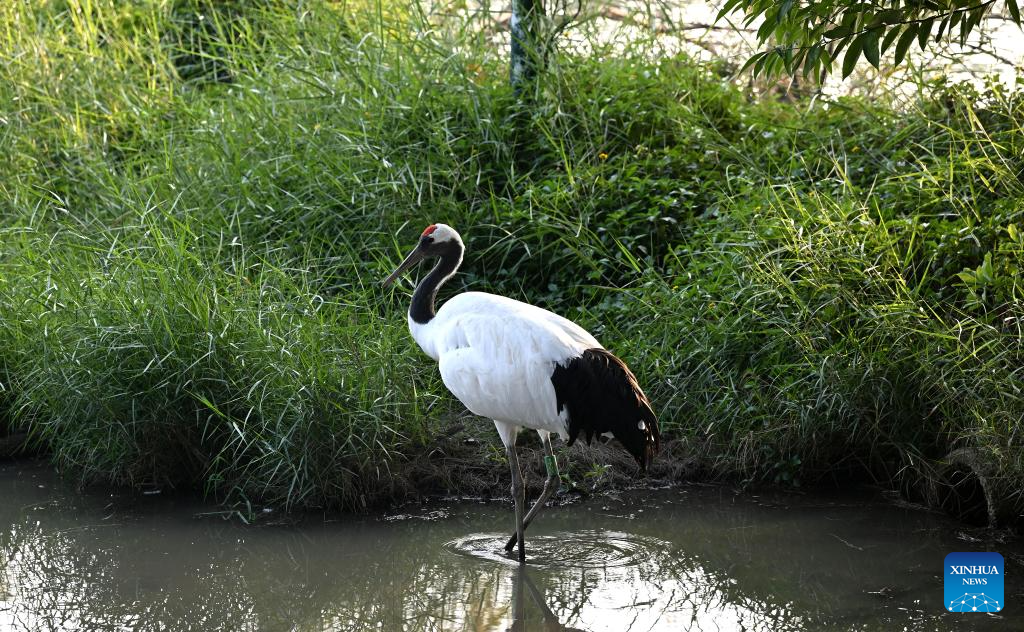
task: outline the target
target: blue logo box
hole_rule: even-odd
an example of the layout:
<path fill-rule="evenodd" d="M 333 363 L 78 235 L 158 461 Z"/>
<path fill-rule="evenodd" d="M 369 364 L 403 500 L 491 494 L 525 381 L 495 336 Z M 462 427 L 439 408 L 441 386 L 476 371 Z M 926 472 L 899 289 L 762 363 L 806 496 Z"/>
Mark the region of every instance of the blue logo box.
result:
<path fill-rule="evenodd" d="M 947 611 L 958 612 L 1000 612 L 1004 606 L 1004 561 L 1001 554 L 992 552 L 956 552 L 947 554 L 944 564 L 944 604 Z"/>

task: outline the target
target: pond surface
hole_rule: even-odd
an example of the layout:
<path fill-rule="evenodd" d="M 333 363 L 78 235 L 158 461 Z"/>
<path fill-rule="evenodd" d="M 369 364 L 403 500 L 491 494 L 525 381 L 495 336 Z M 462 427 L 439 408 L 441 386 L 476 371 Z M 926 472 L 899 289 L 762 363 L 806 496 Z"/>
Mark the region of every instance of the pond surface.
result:
<path fill-rule="evenodd" d="M 299 526 L 248 526 L 209 514 L 214 509 L 182 498 L 77 493 L 42 465 L 0 464 L 0 630 L 608 630 L 1024 630 L 1024 546 L 997 534 L 962 527 L 942 516 L 883 501 L 871 492 L 853 495 L 737 495 L 727 488 L 692 486 L 590 498 L 573 506 L 547 508 L 527 534 L 529 565 L 525 573 L 498 552 L 512 521 L 511 505 L 465 501 L 437 502 L 378 517 L 308 520 Z M 947 552 L 996 550 L 1005 556 L 1006 608 L 1000 615 L 943 612 L 942 565 Z"/>

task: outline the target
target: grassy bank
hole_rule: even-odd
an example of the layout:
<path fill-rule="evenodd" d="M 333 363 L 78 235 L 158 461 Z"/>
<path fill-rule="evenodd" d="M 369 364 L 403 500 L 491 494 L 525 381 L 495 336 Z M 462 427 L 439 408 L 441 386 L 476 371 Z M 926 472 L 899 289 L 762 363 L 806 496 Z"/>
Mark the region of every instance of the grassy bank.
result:
<path fill-rule="evenodd" d="M 25 428 L 58 465 L 93 480 L 135 484 L 200 486 L 230 502 L 357 508 L 444 481 L 419 474 L 461 411 L 407 335 L 404 314 L 408 295 L 376 287 L 426 223 L 442 220 L 462 230 L 470 252 L 452 290 L 488 289 L 543 305 L 579 321 L 635 368 L 659 412 L 674 452 L 705 475 L 800 484 L 857 473 L 916 490 L 939 474 L 944 456 L 959 447 L 975 449 L 1005 489 L 1020 490 L 1024 479 L 1020 264 L 1024 247 L 1024 94 L 925 87 L 917 106 L 903 109 L 851 99 L 833 103 L 752 102 L 727 80 L 727 70 L 678 57 L 652 56 L 643 42 L 582 57 L 560 54 L 530 113 L 518 112 L 507 86 L 503 53 L 486 38 L 396 7 L 313 3 L 298 13 L 275 2 L 69 2 L 0 8 L 2 57 L 0 354 L 6 424 Z M 502 457 L 486 446 L 478 450 L 498 469 Z"/>

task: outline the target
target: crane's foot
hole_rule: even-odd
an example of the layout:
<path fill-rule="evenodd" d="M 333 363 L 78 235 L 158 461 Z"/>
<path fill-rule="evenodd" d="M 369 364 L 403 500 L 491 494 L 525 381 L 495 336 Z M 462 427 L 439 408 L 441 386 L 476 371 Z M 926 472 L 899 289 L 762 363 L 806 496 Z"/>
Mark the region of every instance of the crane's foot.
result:
<path fill-rule="evenodd" d="M 504 549 L 504 556 L 512 560 L 516 560 L 520 562 L 525 562 L 525 552 L 521 552 L 517 548 L 513 547 L 512 549 Z"/>
<path fill-rule="evenodd" d="M 514 546 L 505 548 L 504 553 L 507 558 L 517 560 L 522 564 L 526 562 L 525 547 L 518 547 Z"/>
<path fill-rule="evenodd" d="M 505 551 L 511 556 L 518 542 L 517 534 L 513 533 L 508 541 L 505 546 Z"/>

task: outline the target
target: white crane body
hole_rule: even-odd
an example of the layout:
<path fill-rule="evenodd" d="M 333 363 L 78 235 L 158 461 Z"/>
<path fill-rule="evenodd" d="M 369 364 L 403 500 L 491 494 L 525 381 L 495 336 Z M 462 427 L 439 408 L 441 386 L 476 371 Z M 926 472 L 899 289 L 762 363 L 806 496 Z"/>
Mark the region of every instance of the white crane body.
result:
<path fill-rule="evenodd" d="M 555 432 L 572 444 L 581 432 L 590 441 L 594 435 L 609 435 L 619 440 L 644 470 L 658 448 L 661 439 L 655 414 L 630 369 L 580 326 L 547 310 L 509 298 L 481 292 L 465 292 L 450 299 L 436 312 L 434 304 L 438 288 L 457 271 L 465 248 L 457 232 L 443 224 L 432 224 L 422 234 L 418 246 L 383 283 L 391 283 L 403 272 L 425 257 L 436 257 L 440 261 L 416 287 L 408 315 L 410 332 L 423 351 L 437 362 L 444 385 L 473 413 L 493 420 L 505 446 L 512 473 L 517 529 L 505 548 L 510 551 L 518 540 L 520 561 L 525 561 L 523 531 L 553 492 L 558 481 L 557 465 L 549 436 Z M 525 493 L 515 447 L 516 436 L 523 427 L 538 431 L 545 449 L 548 475 L 543 494 L 524 519 L 523 512 Z"/>
<path fill-rule="evenodd" d="M 410 317 L 409 324 L 412 335 L 423 351 L 437 362 L 444 385 L 474 414 L 494 420 L 504 440 L 513 438 L 520 426 L 558 435 L 568 440 L 567 409 L 558 410 L 556 393 L 551 377 L 556 365 L 581 356 L 586 349 L 602 348 L 593 336 L 571 321 L 541 308 L 509 298 L 481 292 L 467 292 L 449 299 L 428 323 L 420 324 Z"/>

